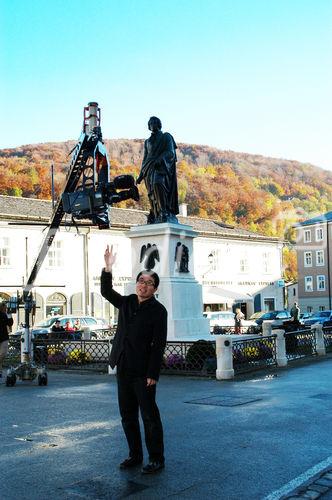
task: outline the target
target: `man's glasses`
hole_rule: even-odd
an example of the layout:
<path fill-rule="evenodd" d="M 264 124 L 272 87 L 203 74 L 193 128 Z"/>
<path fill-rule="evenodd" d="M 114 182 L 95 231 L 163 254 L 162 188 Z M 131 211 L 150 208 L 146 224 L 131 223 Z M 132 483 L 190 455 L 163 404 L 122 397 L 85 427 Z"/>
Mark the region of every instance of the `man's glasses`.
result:
<path fill-rule="evenodd" d="M 155 284 L 153 280 L 144 280 L 143 278 L 139 278 L 138 281 L 139 284 L 143 284 L 149 286 L 154 286 Z"/>

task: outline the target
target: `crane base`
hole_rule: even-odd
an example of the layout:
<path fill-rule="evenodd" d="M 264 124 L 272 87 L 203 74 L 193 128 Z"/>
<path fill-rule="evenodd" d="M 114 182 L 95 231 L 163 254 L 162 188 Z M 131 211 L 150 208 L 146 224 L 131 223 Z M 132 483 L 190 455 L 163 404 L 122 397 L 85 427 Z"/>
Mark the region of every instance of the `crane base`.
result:
<path fill-rule="evenodd" d="M 37 379 L 38 385 L 42 386 L 42 385 L 46 386 L 48 382 L 48 379 L 45 367 L 43 366 L 38 366 L 33 362 L 24 362 L 16 367 L 12 367 L 8 369 L 6 374 L 5 381 L 7 387 L 11 387 L 15 385 L 17 378 L 23 381 L 31 381 Z"/>

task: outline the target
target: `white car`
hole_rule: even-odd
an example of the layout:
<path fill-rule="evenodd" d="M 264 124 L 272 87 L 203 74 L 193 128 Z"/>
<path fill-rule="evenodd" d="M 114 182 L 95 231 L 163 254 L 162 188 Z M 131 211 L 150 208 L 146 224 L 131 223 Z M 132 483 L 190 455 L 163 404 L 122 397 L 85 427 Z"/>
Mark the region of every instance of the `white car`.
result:
<path fill-rule="evenodd" d="M 227 333 L 231 332 L 235 326 L 235 318 L 234 320 L 235 314 L 231 311 L 220 311 L 216 312 L 212 312 L 204 313 L 204 316 L 210 320 L 210 333 L 214 333 L 214 327 L 225 328 Z M 241 324 L 241 329 L 242 333 L 246 333 L 249 327 L 256 325 L 255 321 L 242 319 Z"/>
<path fill-rule="evenodd" d="M 93 317 L 89 316 L 73 315 L 64 315 L 60 316 L 54 316 L 44 320 L 36 325 L 32 327 L 32 333 L 36 339 L 47 339 L 52 331 L 52 327 L 57 319 L 60 321 L 60 326 L 64 327 L 68 321 L 72 327 L 77 319 L 79 321 L 81 328 L 80 333 L 84 330 L 88 332 L 92 339 L 97 338 L 103 338 L 103 332 L 109 331 L 109 325 L 102 323 L 98 320 Z M 15 332 L 11 337 L 17 336 L 21 336 L 24 332 L 24 328 L 22 327 Z"/>

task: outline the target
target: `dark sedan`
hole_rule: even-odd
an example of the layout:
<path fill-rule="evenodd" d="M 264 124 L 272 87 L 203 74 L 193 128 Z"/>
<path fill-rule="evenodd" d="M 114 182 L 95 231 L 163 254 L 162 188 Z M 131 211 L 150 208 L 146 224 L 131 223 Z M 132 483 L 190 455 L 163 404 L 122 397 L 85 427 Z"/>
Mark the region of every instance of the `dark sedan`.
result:
<path fill-rule="evenodd" d="M 332 321 L 332 311 L 330 310 L 324 310 L 326 311 L 321 311 L 313 313 L 313 315 L 309 318 L 304 321 L 304 325 L 306 326 L 310 326 L 316 323 L 322 324 L 323 326 L 328 322 Z"/>

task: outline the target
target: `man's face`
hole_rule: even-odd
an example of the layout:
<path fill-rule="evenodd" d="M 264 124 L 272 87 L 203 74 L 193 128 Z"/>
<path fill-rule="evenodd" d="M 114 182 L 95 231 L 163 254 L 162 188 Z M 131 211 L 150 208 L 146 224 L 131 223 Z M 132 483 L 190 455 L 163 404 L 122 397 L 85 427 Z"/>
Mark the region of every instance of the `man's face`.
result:
<path fill-rule="evenodd" d="M 152 277 L 148 274 L 142 274 L 136 283 L 136 293 L 138 297 L 138 302 L 142 302 L 152 297 L 156 291 L 154 281 Z"/>

